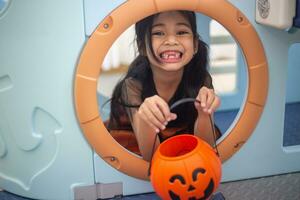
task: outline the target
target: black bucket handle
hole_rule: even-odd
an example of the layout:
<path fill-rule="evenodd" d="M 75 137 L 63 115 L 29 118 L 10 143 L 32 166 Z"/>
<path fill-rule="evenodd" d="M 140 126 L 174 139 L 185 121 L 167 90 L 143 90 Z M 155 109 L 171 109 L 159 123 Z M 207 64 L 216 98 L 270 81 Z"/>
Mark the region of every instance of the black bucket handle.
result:
<path fill-rule="evenodd" d="M 170 111 L 176 107 L 182 104 L 192 102 L 198 102 L 200 104 L 201 102 L 195 98 L 184 98 L 177 101 L 170 106 Z M 214 122 L 212 117 L 210 113 L 209 115 L 210 122 L 212 129 L 212 131 L 214 139 L 214 148 L 215 146 L 217 156 L 219 156 L 219 153 L 216 142 L 217 138 L 216 133 Z M 148 170 L 148 174 L 150 177 L 152 163 L 152 159 L 154 154 L 154 149 L 156 144 L 156 140 L 161 132 L 157 133 L 156 134 L 155 139 L 153 143 L 151 154 L 151 157 Z"/>

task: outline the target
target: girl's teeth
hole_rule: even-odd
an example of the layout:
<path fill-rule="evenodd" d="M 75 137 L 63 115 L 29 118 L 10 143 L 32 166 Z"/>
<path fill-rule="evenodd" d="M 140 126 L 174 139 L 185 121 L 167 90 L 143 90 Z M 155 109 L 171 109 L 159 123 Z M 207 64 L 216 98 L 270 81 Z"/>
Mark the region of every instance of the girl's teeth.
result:
<path fill-rule="evenodd" d="M 180 53 L 176 52 L 177 53 L 163 53 L 162 58 L 165 59 L 170 59 L 179 58 L 180 57 Z"/>

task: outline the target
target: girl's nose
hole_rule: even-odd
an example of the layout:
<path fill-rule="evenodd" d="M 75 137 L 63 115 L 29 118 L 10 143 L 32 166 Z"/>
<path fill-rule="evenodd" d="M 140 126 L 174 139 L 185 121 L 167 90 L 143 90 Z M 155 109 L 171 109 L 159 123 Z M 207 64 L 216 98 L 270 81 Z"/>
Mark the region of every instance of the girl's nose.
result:
<path fill-rule="evenodd" d="M 167 37 L 164 43 L 166 44 L 164 45 L 177 45 L 178 43 L 176 36 L 172 35 L 171 35 L 167 36 Z"/>

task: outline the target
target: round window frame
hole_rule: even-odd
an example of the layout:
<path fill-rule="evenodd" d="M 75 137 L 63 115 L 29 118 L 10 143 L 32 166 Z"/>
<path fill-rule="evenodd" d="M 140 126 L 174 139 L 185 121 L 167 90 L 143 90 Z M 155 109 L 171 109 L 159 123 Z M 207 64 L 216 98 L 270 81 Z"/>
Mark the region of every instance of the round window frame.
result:
<path fill-rule="evenodd" d="M 77 117 L 83 133 L 88 142 L 98 155 L 109 164 L 116 169 L 130 176 L 145 180 L 149 179 L 147 171 L 149 163 L 138 156 L 130 152 L 124 148 L 113 138 L 105 127 L 98 111 L 97 94 L 97 81 L 100 74 L 103 60 L 109 49 L 113 43 L 129 26 L 146 17 L 156 13 L 173 10 L 188 10 L 201 13 L 215 20 L 224 26 L 231 34 L 239 44 L 244 54 L 247 66 L 248 74 L 248 89 L 244 106 L 241 112 L 240 116 L 235 125 L 227 135 L 218 145 L 218 149 L 222 162 L 226 161 L 240 149 L 250 136 L 254 130 L 261 116 L 266 100 L 268 92 L 268 66 L 266 57 L 262 43 L 256 31 L 247 18 L 243 15 L 241 11 L 225 0 L 187 0 L 183 1 L 163 0 L 128 0 L 107 15 L 104 19 L 98 26 L 86 43 L 80 57 L 74 79 L 74 100 Z"/>

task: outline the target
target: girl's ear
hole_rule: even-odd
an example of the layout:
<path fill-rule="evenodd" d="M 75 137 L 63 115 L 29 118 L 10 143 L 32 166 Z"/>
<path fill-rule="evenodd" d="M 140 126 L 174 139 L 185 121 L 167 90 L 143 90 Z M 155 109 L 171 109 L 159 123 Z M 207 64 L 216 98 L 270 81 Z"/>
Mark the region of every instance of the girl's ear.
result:
<path fill-rule="evenodd" d="M 194 41 L 194 56 L 198 51 L 198 49 L 199 41 L 200 40 L 196 39 Z"/>

